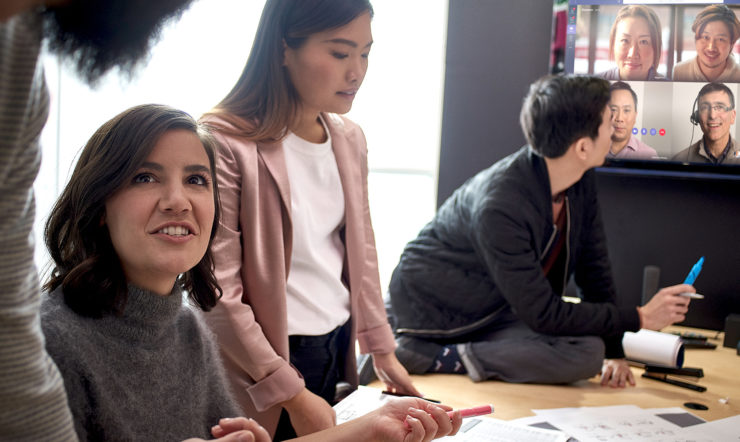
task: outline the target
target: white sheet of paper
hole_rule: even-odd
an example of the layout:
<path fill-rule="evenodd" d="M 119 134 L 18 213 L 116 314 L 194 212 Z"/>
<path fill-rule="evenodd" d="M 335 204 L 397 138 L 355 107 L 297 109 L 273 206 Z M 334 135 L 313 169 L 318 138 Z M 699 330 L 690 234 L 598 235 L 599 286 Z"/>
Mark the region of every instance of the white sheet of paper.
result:
<path fill-rule="evenodd" d="M 358 386 L 358 389 L 353 392 L 348 396 L 333 407 L 336 413 L 338 425 L 363 415 L 380 407 L 390 396 L 384 395 L 381 390 L 375 388 L 364 386 Z"/>
<path fill-rule="evenodd" d="M 541 417 L 559 429 L 569 434 L 580 442 L 600 442 L 608 440 L 627 440 L 637 442 L 653 442 L 661 440 L 674 440 L 682 429 L 648 411 L 632 405 L 625 405 L 621 406 L 591 407 L 545 410 L 533 410 Z"/>
<path fill-rule="evenodd" d="M 501 420 L 489 417 L 483 417 L 481 418 L 468 418 L 463 421 L 463 425 L 458 433 L 454 436 L 445 437 L 438 439 L 439 441 L 462 442 L 517 442 L 521 441 L 534 442 L 565 442 L 570 438 L 565 433 L 558 431 L 548 430 L 516 424 Z"/>
<path fill-rule="evenodd" d="M 721 441 L 725 442 L 740 441 L 740 415 L 736 415 L 731 417 L 704 423 L 687 427 L 681 430 L 676 439 L 665 440 L 660 442 L 710 442 Z"/>

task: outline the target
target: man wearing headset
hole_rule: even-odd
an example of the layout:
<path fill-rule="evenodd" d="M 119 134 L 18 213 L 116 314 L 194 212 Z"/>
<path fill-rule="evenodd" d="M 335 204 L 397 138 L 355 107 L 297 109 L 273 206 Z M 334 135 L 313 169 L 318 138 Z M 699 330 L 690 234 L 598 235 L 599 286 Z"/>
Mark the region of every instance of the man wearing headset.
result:
<path fill-rule="evenodd" d="M 704 85 L 699 92 L 695 101 L 690 120 L 695 125 L 699 125 L 703 133 L 703 137 L 695 143 L 673 156 L 671 160 L 693 163 L 729 164 L 740 164 L 740 147 L 730 133 L 731 126 L 735 123 L 736 114 L 734 96 L 732 92 L 725 84 L 712 82 Z"/>

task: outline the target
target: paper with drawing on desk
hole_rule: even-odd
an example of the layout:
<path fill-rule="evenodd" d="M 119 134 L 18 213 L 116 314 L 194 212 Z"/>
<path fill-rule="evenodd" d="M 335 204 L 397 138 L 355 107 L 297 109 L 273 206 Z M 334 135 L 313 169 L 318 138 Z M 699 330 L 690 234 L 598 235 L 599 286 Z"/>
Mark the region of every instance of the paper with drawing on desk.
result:
<path fill-rule="evenodd" d="M 454 436 L 445 437 L 438 439 L 439 441 L 462 442 L 460 441 L 473 442 L 518 442 L 522 441 L 533 442 L 565 442 L 570 438 L 564 432 L 520 425 L 490 417 L 484 417 L 482 418 L 471 418 L 465 419 L 459 432 Z"/>
<path fill-rule="evenodd" d="M 696 425 L 682 429 L 680 433 L 680 438 L 674 442 L 713 441 L 740 441 L 740 415 L 736 415 L 730 417 Z"/>
<path fill-rule="evenodd" d="M 519 419 L 512 422 L 527 425 L 543 425 L 562 430 L 573 436 L 574 440 L 581 442 L 619 440 L 661 442 L 695 442 L 740 441 L 740 434 L 736 428 L 740 428 L 740 415 L 712 422 L 706 422 L 683 409 L 678 407 L 662 409 L 642 409 L 633 405 L 621 405 L 619 406 L 568 408 L 532 410 L 538 415 Z"/>
<path fill-rule="evenodd" d="M 556 428 L 569 434 L 580 442 L 615 440 L 622 440 L 652 442 L 660 440 L 671 440 L 681 428 L 676 425 L 634 405 L 623 405 L 619 406 L 568 408 L 542 410 L 531 410 Z"/>
<path fill-rule="evenodd" d="M 547 430 L 519 425 L 489 417 L 475 417 L 465 419 L 461 428 L 457 435 L 437 439 L 441 441 L 460 442 L 464 441 L 497 442 L 522 441 L 543 442 L 567 442 L 568 436 L 559 431 Z M 392 396 L 383 395 L 380 389 L 363 386 L 359 386 L 357 390 L 352 393 L 346 398 L 334 406 L 337 416 L 337 425 L 346 422 L 376 409 Z"/>

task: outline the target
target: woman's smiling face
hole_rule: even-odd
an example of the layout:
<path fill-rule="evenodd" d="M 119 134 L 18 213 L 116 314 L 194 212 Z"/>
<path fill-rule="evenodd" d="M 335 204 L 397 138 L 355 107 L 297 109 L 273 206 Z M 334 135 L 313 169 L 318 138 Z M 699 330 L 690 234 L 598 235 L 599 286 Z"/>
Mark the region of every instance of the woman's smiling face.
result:
<path fill-rule="evenodd" d="M 637 17 L 627 17 L 623 19 L 618 23 L 615 35 L 614 50 L 614 58 L 618 67 L 621 80 L 646 80 L 650 69 L 654 61 L 654 44 L 648 23 L 643 17 L 635 16 Z"/>
<path fill-rule="evenodd" d="M 164 295 L 170 293 L 178 275 L 191 269 L 202 259 L 208 247 L 215 213 L 212 172 L 206 150 L 197 135 L 191 131 L 178 129 L 164 132 L 144 162 L 135 173 L 124 185 L 106 200 L 104 222 L 107 226 L 112 243 L 128 281 L 142 288 Z"/>

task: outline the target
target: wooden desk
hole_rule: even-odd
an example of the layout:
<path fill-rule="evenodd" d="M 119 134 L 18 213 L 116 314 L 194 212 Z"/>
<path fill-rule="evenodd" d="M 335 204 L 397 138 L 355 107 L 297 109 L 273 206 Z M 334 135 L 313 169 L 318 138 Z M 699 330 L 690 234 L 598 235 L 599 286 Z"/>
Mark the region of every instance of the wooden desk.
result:
<path fill-rule="evenodd" d="M 740 358 L 734 349 L 722 347 L 723 333 L 716 339 L 709 339 L 718 345 L 715 350 L 697 349 L 686 349 L 684 366 L 702 368 L 705 376 L 696 382 L 708 388 L 704 393 L 641 377 L 644 370 L 640 368 L 632 368 L 637 386 L 618 389 L 600 386 L 598 377 L 567 385 L 514 384 L 496 381 L 474 382 L 465 375 L 430 374 L 412 376 L 416 387 L 428 397 L 439 400 L 455 408 L 467 407 L 489 403 L 494 404 L 496 418 L 507 420 L 533 415 L 532 409 L 616 405 L 636 405 L 643 408 L 681 407 L 707 421 L 711 421 L 740 414 Z M 704 334 L 713 338 L 716 332 L 678 327 L 672 327 L 663 331 L 692 331 Z M 708 410 L 691 410 L 682 405 L 687 402 L 696 402 L 708 406 Z M 382 382 L 376 381 L 369 386 L 383 388 Z M 723 398 L 729 398 L 726 404 L 719 402 Z"/>

